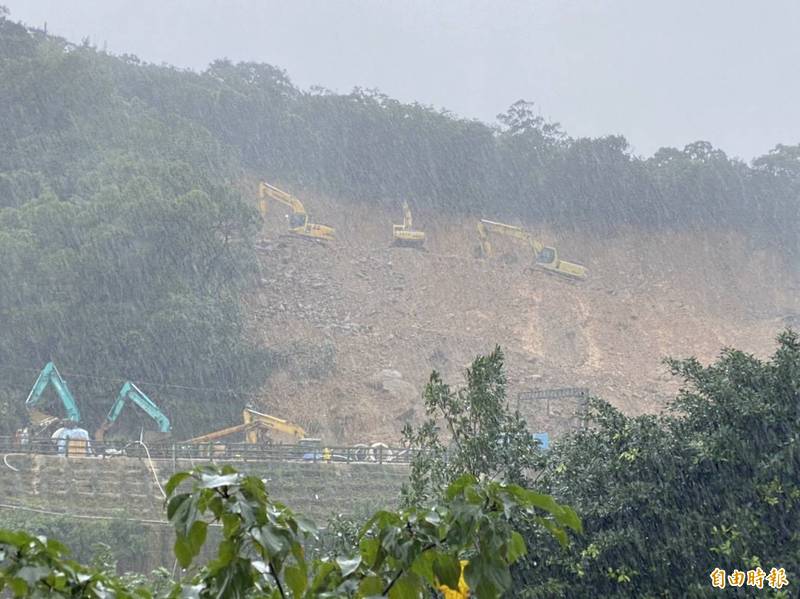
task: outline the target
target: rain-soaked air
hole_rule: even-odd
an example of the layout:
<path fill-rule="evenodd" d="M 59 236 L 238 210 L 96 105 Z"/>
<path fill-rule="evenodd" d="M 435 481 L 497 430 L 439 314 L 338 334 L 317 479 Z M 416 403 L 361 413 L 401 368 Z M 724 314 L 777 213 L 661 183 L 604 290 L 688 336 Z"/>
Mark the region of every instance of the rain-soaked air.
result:
<path fill-rule="evenodd" d="M 0 597 L 390 599 L 797 597 L 800 573 L 800 80 L 800 5 L 791 0 L 675 2 L 336 0 L 212 2 L 0 0 Z"/>

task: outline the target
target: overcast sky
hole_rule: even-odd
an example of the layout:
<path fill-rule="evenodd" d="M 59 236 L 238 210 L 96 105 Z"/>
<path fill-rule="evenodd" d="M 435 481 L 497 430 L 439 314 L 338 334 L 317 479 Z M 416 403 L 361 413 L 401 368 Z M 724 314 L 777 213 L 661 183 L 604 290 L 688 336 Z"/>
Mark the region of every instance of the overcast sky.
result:
<path fill-rule="evenodd" d="M 286 69 L 294 82 L 304 88 L 316 84 L 345 93 L 355 86 L 376 87 L 393 97 L 447 108 L 460 115 L 490 121 L 520 97 L 536 102 L 542 115 L 560 122 L 572 136 L 625 135 L 637 154 L 648 155 L 663 145 L 680 147 L 698 139 L 708 140 L 732 155 L 750 159 L 779 143 L 800 144 L 800 0 L 282 0 L 0 0 L 11 12 L 11 18 L 41 27 L 46 22 L 49 31 L 77 42 L 85 37 L 114 53 L 130 53 L 151 62 L 202 69 L 214 58 L 266 62 Z"/>

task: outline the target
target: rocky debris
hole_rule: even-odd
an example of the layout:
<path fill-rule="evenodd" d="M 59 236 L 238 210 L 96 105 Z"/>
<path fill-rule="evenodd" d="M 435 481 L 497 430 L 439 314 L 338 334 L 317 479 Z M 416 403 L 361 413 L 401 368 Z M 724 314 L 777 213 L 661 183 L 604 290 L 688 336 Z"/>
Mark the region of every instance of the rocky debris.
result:
<path fill-rule="evenodd" d="M 414 386 L 410 383 L 401 379 L 388 379 L 383 382 L 382 389 L 392 395 L 395 399 L 407 402 L 411 402 L 418 398 L 419 394 Z"/>
<path fill-rule="evenodd" d="M 367 241 L 365 230 L 327 246 L 297 240 L 261 243 L 261 286 L 247 301 L 253 316 L 253 334 L 284 360 L 285 368 L 266 382 L 261 398 L 275 414 L 297 421 L 319 421 L 321 436 L 341 442 L 396 439 L 402 414 L 421 406 L 420 393 L 432 370 L 442 372 L 447 383 L 463 385 L 463 370 L 477 354 L 487 354 L 498 343 L 506 354 L 509 401 L 516 404 L 518 393 L 544 387 L 585 386 L 631 414 L 656 410 L 677 391 L 678 383 L 663 373 L 662 357 L 695 355 L 704 362 L 713 360 L 725 345 L 764 355 L 772 352 L 774 337 L 784 324 L 798 323 L 800 294 L 790 292 L 791 276 L 758 267 L 747 254 L 697 252 L 697 247 L 714 248 L 690 236 L 628 234 L 613 239 L 591 240 L 559 234 L 551 237 L 567 258 L 586 263 L 591 279 L 575 284 L 537 270 L 525 271 L 524 261 L 512 266 L 473 258 L 468 250 L 475 242 L 457 227 L 430 230 L 429 252 L 387 250 L 384 217 L 377 213 L 369 226 L 383 234 Z M 736 264 L 737 279 L 722 276 L 705 264 Z M 773 300 L 767 309 L 762 290 L 770 288 Z M 465 222 L 463 230 L 472 233 L 475 226 Z"/>
<path fill-rule="evenodd" d="M 396 370 L 388 369 L 383 369 L 370 376 L 367 380 L 368 384 L 374 389 L 388 393 L 394 398 L 407 403 L 412 402 L 417 399 L 419 395 L 414 385 L 403 379 L 402 373 Z"/>
<path fill-rule="evenodd" d="M 385 382 L 392 380 L 402 380 L 402 373 L 396 370 L 384 369 L 375 373 L 368 378 L 368 383 L 376 389 L 382 389 Z"/>

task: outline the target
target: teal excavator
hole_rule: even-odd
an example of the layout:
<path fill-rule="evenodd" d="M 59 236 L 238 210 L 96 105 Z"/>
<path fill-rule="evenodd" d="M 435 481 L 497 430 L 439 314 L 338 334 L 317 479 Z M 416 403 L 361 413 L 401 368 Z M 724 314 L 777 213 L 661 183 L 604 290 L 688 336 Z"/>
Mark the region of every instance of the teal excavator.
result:
<path fill-rule="evenodd" d="M 44 431 L 52 424 L 59 419 L 34 408 L 41 402 L 47 386 L 52 385 L 61 401 L 66 413 L 67 418 L 77 423 L 81 421 L 81 414 L 76 402 L 65 381 L 61 376 L 53 362 L 48 362 L 41 371 L 28 396 L 25 403 L 29 413 L 32 424 L 40 431 Z"/>
<path fill-rule="evenodd" d="M 167 434 L 171 432 L 171 424 L 169 419 L 148 396 L 133 383 L 128 380 L 122 387 L 104 422 L 96 432 L 95 437 L 96 441 L 102 442 L 107 431 L 114 425 L 128 401 L 132 402 L 140 408 L 151 418 L 158 424 L 160 433 Z"/>

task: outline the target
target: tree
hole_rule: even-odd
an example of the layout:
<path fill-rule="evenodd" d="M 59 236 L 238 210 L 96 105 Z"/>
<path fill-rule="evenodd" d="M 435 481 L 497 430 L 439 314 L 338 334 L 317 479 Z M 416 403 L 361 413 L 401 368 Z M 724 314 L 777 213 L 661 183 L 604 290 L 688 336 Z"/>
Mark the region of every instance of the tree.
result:
<path fill-rule="evenodd" d="M 695 359 L 668 361 L 673 372 L 686 384 L 667 415 L 627 417 L 603 401 L 593 399 L 588 429 L 571 435 L 555 444 L 547 459 L 540 483 L 555 497 L 574 506 L 583 519 L 585 531 L 567 552 L 552 553 L 552 544 L 535 530 L 522 531 L 532 550 L 515 571 L 516 585 L 527 587 L 529 597 L 588 596 L 620 597 L 703 596 L 710 592 L 708 575 L 717 567 L 728 571 L 785 567 L 789 581 L 800 577 L 800 478 L 800 410 L 800 342 L 794 332 L 780 334 L 777 352 L 765 362 L 739 351 L 727 349 L 713 365 L 703 366 Z"/>
<path fill-rule="evenodd" d="M 403 432 L 405 444 L 420 451 L 412 460 L 410 482 L 404 491 L 405 503 L 412 505 L 436 496 L 453 481 L 463 475 L 522 484 L 527 482 L 527 473 L 535 465 L 537 458 L 536 445 L 523 418 L 516 412 L 511 412 L 506 399 L 506 378 L 504 368 L 504 355 L 499 346 L 490 355 L 477 357 L 465 374 L 467 386 L 454 390 L 443 382 L 439 373 L 433 371 L 424 393 L 425 410 L 430 418 L 416 430 L 407 424 Z"/>

